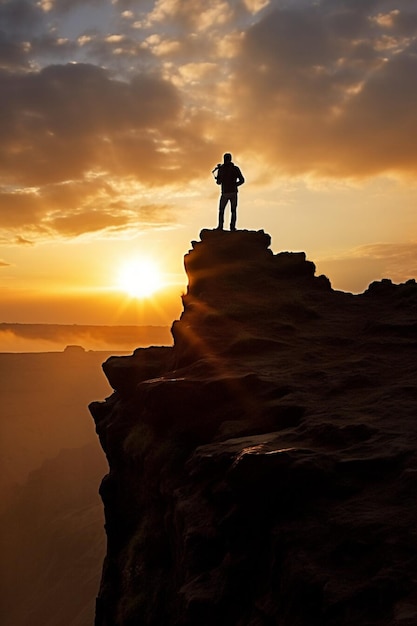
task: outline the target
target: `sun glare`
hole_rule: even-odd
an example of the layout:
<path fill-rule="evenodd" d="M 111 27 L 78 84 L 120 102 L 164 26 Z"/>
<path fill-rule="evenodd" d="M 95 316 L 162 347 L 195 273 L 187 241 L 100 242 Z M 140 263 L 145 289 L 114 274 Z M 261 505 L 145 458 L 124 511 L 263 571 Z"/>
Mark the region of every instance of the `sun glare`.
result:
<path fill-rule="evenodd" d="M 118 284 L 119 288 L 132 297 L 139 298 L 145 298 L 150 296 L 162 287 L 163 283 L 161 274 L 156 264 L 152 260 L 146 259 L 131 259 L 122 265 L 119 272 L 118 279 Z"/>

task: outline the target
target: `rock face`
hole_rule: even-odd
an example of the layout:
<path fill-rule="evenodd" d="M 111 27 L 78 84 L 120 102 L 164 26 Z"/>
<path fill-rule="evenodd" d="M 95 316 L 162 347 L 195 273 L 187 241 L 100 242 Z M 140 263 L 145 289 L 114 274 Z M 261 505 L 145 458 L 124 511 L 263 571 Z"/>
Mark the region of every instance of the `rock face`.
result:
<path fill-rule="evenodd" d="M 315 276 L 315 266 L 301 253 L 271 253 L 269 236 L 262 231 L 203 231 L 184 261 L 189 279 L 182 317 L 172 325 L 173 347 L 138 349 L 130 357 L 112 357 L 102 366 L 115 393 L 104 402 L 89 406 L 111 470 L 101 484 L 108 544 L 96 609 L 96 626 L 354 626 L 417 625 L 417 514 L 415 503 L 417 480 L 417 359 L 417 286 L 413 280 L 399 286 L 386 281 L 373 284 L 361 295 L 333 291 L 327 277 Z"/>

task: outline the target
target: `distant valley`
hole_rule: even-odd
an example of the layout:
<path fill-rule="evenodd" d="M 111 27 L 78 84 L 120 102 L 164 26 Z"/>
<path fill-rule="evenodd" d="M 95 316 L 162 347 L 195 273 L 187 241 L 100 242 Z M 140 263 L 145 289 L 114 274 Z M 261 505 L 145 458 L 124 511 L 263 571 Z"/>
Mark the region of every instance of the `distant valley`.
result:
<path fill-rule="evenodd" d="M 91 626 L 93 622 L 95 598 L 98 591 L 105 548 L 103 509 L 98 493 L 101 480 L 108 470 L 107 462 L 98 442 L 93 421 L 87 407 L 92 400 L 110 395 L 112 391 L 102 371 L 101 364 L 112 354 L 129 353 L 123 350 L 103 352 L 85 351 L 81 348 L 70 347 L 60 352 L 34 353 L 0 353 L 0 448 L 1 470 L 0 492 L 1 498 L 0 521 L 1 580 L 0 613 L 2 626 Z M 2 324 L 0 337 L 6 326 L 12 326 L 27 337 L 62 331 L 59 327 Z M 122 330 L 113 329 L 114 338 Z"/>

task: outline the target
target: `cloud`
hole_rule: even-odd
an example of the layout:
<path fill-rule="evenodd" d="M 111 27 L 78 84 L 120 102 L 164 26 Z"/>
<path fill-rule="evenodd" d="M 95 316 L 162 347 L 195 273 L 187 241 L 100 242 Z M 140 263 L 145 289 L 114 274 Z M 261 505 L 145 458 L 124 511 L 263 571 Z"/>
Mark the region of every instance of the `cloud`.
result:
<path fill-rule="evenodd" d="M 1 259 L 0 260 L 0 267 L 10 267 L 10 263 L 7 262 Z"/>
<path fill-rule="evenodd" d="M 243 2 L 248 11 L 254 14 L 258 13 L 259 12 L 270 4 L 270 0 L 243 0 Z"/>
<path fill-rule="evenodd" d="M 18 68 L 22 69 L 28 67 L 26 51 L 24 45 L 10 40 L 4 33 L 0 33 L 0 69 L 5 69 L 9 70 L 14 68 Z"/>
<path fill-rule="evenodd" d="M 0 69 L 15 70 L 20 71 L 29 69 L 29 61 L 30 39 L 41 21 L 40 11 L 33 3 L 26 0 L 8 0 L 0 3 Z"/>
<path fill-rule="evenodd" d="M 155 165 L 161 165 L 162 158 L 158 151 L 157 135 L 179 115 L 180 103 L 175 88 L 165 81 L 156 77 L 143 75 L 134 77 L 129 83 L 113 79 L 101 68 L 84 64 L 68 64 L 63 66 L 49 66 L 39 72 L 18 76 L 0 75 L 0 88 L 7 96 L 0 125 L 0 162 L 4 178 L 13 183 L 34 186 L 80 177 L 88 170 L 116 171 L 121 175 L 133 175 L 139 179 L 158 177 Z"/>
<path fill-rule="evenodd" d="M 26 245 L 30 246 L 34 245 L 34 242 L 27 239 L 19 235 L 17 235 L 14 239 L 14 243 L 18 245 Z"/>
<path fill-rule="evenodd" d="M 208 3 L 204 0 L 157 0 L 154 8 L 148 15 L 143 25 L 149 26 L 156 23 L 163 23 L 170 22 L 185 29 L 189 29 L 193 32 L 206 30 L 214 25 L 222 25 L 230 22 L 235 15 L 232 5 L 224 0 L 213 0 Z"/>
<path fill-rule="evenodd" d="M 341 285 L 346 289 L 358 292 L 365 290 L 371 281 L 387 278 L 398 284 L 417 277 L 417 242 L 390 243 L 386 242 L 362 245 L 337 258 L 322 258 L 318 264 L 318 271 L 332 276 L 332 285 L 337 289 Z"/>
<path fill-rule="evenodd" d="M 146 204 L 138 194 L 137 185 L 126 183 L 103 176 L 96 176 L 91 179 L 46 185 L 38 189 L 27 189 L 23 191 L 0 193 L 0 228 L 5 229 L 4 242 L 25 245 L 32 244 L 30 240 L 21 235 L 22 231 L 28 237 L 39 239 L 54 237 L 74 237 L 83 235 L 104 234 L 109 235 L 113 233 L 135 231 L 153 226 L 167 226 L 175 223 L 175 215 L 169 206 L 156 203 Z M 13 241 L 10 236 L 12 232 L 17 233 Z"/>
<path fill-rule="evenodd" d="M 3 0 L 0 4 L 0 31 L 4 34 L 9 33 L 12 35 L 11 39 L 16 38 L 30 38 L 33 34 L 40 26 L 42 22 L 42 12 L 38 4 L 29 0 Z"/>
<path fill-rule="evenodd" d="M 74 8 L 80 7 L 84 7 L 86 4 L 92 6 L 105 7 L 107 3 L 106 0 L 88 0 L 87 4 L 85 0 L 40 0 L 37 4 L 41 7 L 43 11 L 48 12 L 52 11 L 56 12 L 60 14 L 64 14 L 74 10 Z"/>
<path fill-rule="evenodd" d="M 65 214 L 50 215 L 47 222 L 49 227 L 54 233 L 70 237 L 92 234 L 92 233 L 109 234 L 131 230 L 135 233 L 140 226 L 141 230 L 151 226 L 162 226 L 171 225 L 175 221 L 168 207 L 156 205 L 140 206 L 136 209 L 122 208 L 119 203 L 104 209 L 97 208 L 83 211 L 72 210 Z"/>
<path fill-rule="evenodd" d="M 383 2 L 343 2 L 338 0 L 296 9 L 273 8 L 246 32 L 239 57 L 236 62 L 236 77 L 229 88 L 230 105 L 235 99 L 237 112 L 237 125 L 243 129 L 242 143 L 269 157 L 281 170 L 297 174 L 310 172 L 325 176 L 367 176 L 387 172 L 413 173 L 417 164 L 417 145 L 412 139 L 416 133 L 417 84 L 414 78 L 417 72 L 416 38 L 412 38 L 407 23 L 416 21 L 416 14 L 407 10 L 407 4 L 401 2 L 402 10 L 382 12 Z"/>
<path fill-rule="evenodd" d="M 383 263 L 385 273 L 396 282 L 401 282 L 417 276 L 417 242 L 406 242 L 404 243 L 378 243 L 365 245 L 358 248 L 354 251 L 354 257 L 362 259 L 372 259 Z"/>
<path fill-rule="evenodd" d="M 31 191 L 26 190 L 14 193 L 6 191 L 0 194 L 0 223 L 2 228 L 11 229 L 19 227 L 25 224 L 37 222 L 41 215 L 42 211 L 38 194 Z"/>

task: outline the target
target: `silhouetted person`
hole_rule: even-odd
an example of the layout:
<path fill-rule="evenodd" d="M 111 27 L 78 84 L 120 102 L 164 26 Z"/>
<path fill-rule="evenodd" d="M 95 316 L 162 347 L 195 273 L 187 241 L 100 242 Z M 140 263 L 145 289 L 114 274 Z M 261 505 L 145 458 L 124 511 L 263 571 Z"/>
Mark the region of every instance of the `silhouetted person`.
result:
<path fill-rule="evenodd" d="M 217 171 L 216 182 L 222 189 L 219 204 L 218 229 L 223 230 L 224 214 L 227 203 L 230 201 L 231 212 L 230 231 L 236 230 L 236 215 L 238 199 L 238 186 L 243 184 L 245 180 L 239 168 L 232 161 L 232 155 L 229 153 L 225 153 L 223 158 L 224 160 L 223 164 L 217 166 L 213 172 Z"/>

